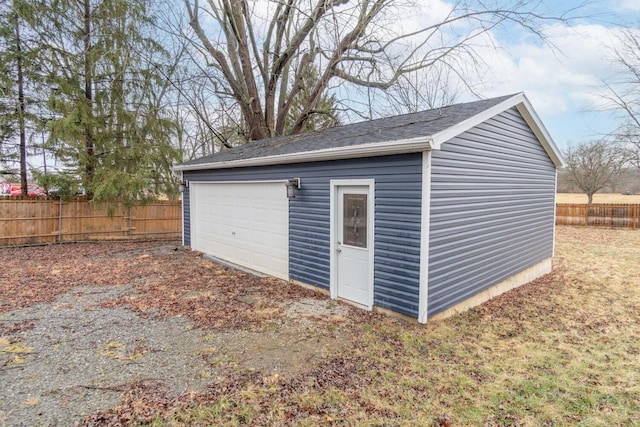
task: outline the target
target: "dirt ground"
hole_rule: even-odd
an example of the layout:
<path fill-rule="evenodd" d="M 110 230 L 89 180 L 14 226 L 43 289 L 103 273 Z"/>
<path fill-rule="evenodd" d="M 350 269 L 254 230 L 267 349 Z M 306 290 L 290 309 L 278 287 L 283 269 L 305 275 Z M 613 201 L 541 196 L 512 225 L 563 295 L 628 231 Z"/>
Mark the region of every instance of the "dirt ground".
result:
<path fill-rule="evenodd" d="M 273 278 L 260 278 L 215 264 L 197 253 L 183 250 L 176 243 L 115 243 L 77 244 L 0 249 L 0 421 L 0 425 L 101 425 L 107 423 L 104 414 L 124 399 L 143 392 L 144 396 L 155 396 L 154 404 L 188 398 L 193 393 L 201 393 L 213 384 L 239 373 L 277 378 L 310 370 L 350 343 L 351 325 L 366 316 L 376 316 L 329 300 L 326 296 Z M 119 414 L 118 424 L 141 414 Z"/>

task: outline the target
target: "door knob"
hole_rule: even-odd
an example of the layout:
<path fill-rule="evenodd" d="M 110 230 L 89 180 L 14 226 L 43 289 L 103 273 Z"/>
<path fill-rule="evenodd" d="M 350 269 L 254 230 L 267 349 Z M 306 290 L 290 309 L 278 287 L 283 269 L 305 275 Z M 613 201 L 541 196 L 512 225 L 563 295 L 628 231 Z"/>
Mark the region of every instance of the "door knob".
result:
<path fill-rule="evenodd" d="M 341 251 L 341 248 L 337 248 L 336 251 L 338 253 L 342 252 Z"/>

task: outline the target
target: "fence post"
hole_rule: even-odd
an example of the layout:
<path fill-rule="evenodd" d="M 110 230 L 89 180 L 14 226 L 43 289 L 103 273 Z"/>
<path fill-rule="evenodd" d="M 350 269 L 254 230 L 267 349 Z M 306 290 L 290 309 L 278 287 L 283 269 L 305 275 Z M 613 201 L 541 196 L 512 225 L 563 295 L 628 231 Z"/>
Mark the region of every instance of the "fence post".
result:
<path fill-rule="evenodd" d="M 62 242 L 62 234 L 63 214 L 62 201 L 62 197 L 60 197 L 59 200 L 59 210 L 58 229 L 59 227 L 58 236 L 58 243 L 61 244 Z"/>
<path fill-rule="evenodd" d="M 589 217 L 590 205 L 588 204 L 581 207 L 584 209 L 585 215 L 585 226 L 589 226 Z"/>
<path fill-rule="evenodd" d="M 128 215 L 128 235 L 130 241 L 132 237 L 132 219 L 131 214 L 132 216 L 132 210 L 130 204 L 128 207 L 127 205 Z"/>

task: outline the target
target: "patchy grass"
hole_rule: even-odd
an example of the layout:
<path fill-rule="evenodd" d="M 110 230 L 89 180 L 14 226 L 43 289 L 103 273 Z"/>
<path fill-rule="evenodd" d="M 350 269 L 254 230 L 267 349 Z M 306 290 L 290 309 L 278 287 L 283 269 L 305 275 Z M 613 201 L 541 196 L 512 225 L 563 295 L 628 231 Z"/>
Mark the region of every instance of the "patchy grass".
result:
<path fill-rule="evenodd" d="M 618 203 L 627 204 L 640 204 L 640 194 L 632 195 L 625 195 L 618 193 L 596 193 L 593 198 L 593 203 L 614 204 Z M 573 203 L 578 204 L 582 203 L 586 204 L 588 202 L 588 198 L 585 194 L 573 193 L 557 193 L 557 203 Z"/>
<path fill-rule="evenodd" d="M 4 337 L 0 337 L 0 371 L 6 366 L 17 365 L 27 362 L 25 356 L 32 353 L 33 349 L 14 338 Z"/>
<path fill-rule="evenodd" d="M 33 349 L 30 347 L 22 343 L 17 343 L 13 344 L 10 344 L 0 348 L 0 352 L 3 353 L 27 354 L 31 353 Z"/>
<path fill-rule="evenodd" d="M 354 340 L 347 349 L 305 372 L 288 376 L 280 376 L 267 373 L 230 371 L 217 378 L 207 392 L 169 400 L 158 390 L 141 387 L 126 393 L 122 406 L 87 420 L 87 424 L 117 420 L 150 425 L 386 425 L 445 426 L 568 425 L 603 426 L 640 424 L 640 239 L 640 231 L 558 227 L 554 273 L 445 321 L 419 325 L 375 314 L 355 314 L 361 318 L 340 327 L 352 329 Z"/>

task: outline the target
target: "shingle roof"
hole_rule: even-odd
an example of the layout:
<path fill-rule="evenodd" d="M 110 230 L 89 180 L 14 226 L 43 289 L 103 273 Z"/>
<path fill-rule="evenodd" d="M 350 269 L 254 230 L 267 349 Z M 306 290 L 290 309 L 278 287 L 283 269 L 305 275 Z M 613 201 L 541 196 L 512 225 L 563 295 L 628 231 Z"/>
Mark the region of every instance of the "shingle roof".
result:
<path fill-rule="evenodd" d="M 249 142 L 240 146 L 218 152 L 211 155 L 186 162 L 175 169 L 181 169 L 191 166 L 229 162 L 298 153 L 310 152 L 335 148 L 409 139 L 422 136 L 427 137 L 452 127 L 514 96 L 509 95 L 500 97 L 459 104 L 420 112 L 361 122 L 295 135 L 284 136 Z"/>

